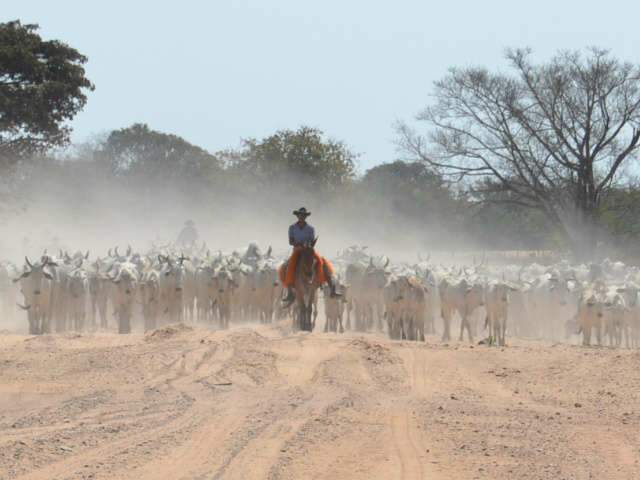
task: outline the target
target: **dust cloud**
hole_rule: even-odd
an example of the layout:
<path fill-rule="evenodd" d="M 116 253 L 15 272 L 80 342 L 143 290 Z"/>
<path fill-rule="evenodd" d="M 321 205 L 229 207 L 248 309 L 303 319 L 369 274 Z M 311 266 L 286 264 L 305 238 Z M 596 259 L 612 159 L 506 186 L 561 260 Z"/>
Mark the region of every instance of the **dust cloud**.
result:
<path fill-rule="evenodd" d="M 396 260 L 415 261 L 418 253 L 436 249 L 473 248 L 472 244 L 452 221 L 447 223 L 433 213 L 441 210 L 436 203 L 420 218 L 405 216 L 381 190 L 367 187 L 358 179 L 335 192 L 312 190 L 291 176 L 285 180 L 265 185 L 263 180 L 239 178 L 224 171 L 205 179 L 156 179 L 116 177 L 102 164 L 92 159 L 52 160 L 41 160 L 18 166 L 5 181 L 5 208 L 0 214 L 5 227 L 0 242 L 1 257 L 21 264 L 25 255 L 38 258 L 45 250 L 56 255 L 60 249 L 70 252 L 89 250 L 91 258 L 105 255 L 108 249 L 119 246 L 122 251 L 130 244 L 135 251 L 144 253 L 152 247 L 166 245 L 175 241 L 186 220 L 194 220 L 201 239 L 212 252 L 228 252 L 245 247 L 250 242 L 257 242 L 263 249 L 270 245 L 278 255 L 288 251 L 287 227 L 296 220 L 291 211 L 303 205 L 313 212 L 309 220 L 319 237 L 318 250 L 330 257 L 349 245 L 366 245 L 374 254 L 385 254 Z"/>

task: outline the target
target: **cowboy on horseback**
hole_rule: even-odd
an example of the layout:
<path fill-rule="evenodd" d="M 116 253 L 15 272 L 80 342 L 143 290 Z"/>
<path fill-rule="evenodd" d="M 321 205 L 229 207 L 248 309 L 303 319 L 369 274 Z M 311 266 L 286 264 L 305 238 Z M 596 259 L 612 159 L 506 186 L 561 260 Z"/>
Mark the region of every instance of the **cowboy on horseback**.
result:
<path fill-rule="evenodd" d="M 299 219 L 289 227 L 289 243 L 293 248 L 293 252 L 286 265 L 286 273 L 284 274 L 283 283 L 287 288 L 287 296 L 283 301 L 285 306 L 289 306 L 295 299 L 294 287 L 297 262 L 304 245 L 315 244 L 316 237 L 314 228 L 306 222 L 306 218 L 311 214 L 304 206 L 292 213 Z M 318 264 L 322 266 L 320 272 L 321 283 L 326 282 L 330 288 L 330 294 L 332 298 L 340 296 L 336 291 L 335 284 L 333 277 L 333 269 L 331 265 L 327 260 L 323 258 L 314 250 L 314 254 Z"/>

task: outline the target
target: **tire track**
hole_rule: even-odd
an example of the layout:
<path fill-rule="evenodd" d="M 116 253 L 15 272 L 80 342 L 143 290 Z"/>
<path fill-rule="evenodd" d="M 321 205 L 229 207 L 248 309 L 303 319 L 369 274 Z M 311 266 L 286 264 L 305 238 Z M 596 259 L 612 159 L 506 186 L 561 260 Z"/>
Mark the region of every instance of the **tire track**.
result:
<path fill-rule="evenodd" d="M 393 436 L 394 446 L 401 465 L 400 479 L 405 480 L 413 480 L 417 479 L 421 480 L 425 479 L 425 472 L 419 452 L 411 436 L 412 422 L 409 412 L 404 411 L 393 415 L 392 414 L 390 423 Z"/>

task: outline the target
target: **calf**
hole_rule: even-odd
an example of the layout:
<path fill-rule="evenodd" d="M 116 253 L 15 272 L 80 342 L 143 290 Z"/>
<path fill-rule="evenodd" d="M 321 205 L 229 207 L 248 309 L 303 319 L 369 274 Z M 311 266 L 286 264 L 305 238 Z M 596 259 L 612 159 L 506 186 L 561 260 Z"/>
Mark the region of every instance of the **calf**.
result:
<path fill-rule="evenodd" d="M 335 276 L 336 290 L 343 294 L 341 297 L 336 297 L 332 298 L 330 294 L 330 289 L 327 285 L 323 289 L 324 302 L 326 322 L 325 323 L 324 332 L 344 333 L 343 318 L 346 305 L 348 301 L 348 294 L 346 286 L 340 281 L 339 277 Z"/>

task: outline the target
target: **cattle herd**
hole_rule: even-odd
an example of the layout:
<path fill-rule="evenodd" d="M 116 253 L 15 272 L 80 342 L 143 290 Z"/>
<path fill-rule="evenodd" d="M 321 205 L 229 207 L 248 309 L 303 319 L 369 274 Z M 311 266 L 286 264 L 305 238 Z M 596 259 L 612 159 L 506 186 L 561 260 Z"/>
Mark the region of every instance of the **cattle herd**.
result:
<path fill-rule="evenodd" d="M 552 265 L 475 262 L 470 265 L 445 265 L 421 258 L 415 263 L 392 263 L 385 255 L 369 255 L 367 247 L 353 246 L 340 251 L 333 260 L 340 297 L 323 296 L 324 330 L 339 333 L 349 330 L 360 332 L 383 332 L 393 339 L 424 341 L 426 335 L 440 335 L 444 342 L 451 340 L 451 326 L 459 325 L 459 340 L 481 337 L 488 344 L 505 345 L 507 335 L 515 337 L 632 348 L 640 347 L 640 268 L 609 260 L 579 264 L 559 260 Z M 255 244 L 231 253 L 212 252 L 205 246 L 179 249 L 175 246 L 154 247 L 143 253 L 127 248 L 123 254 L 115 247 L 102 256 L 91 258 L 90 252 L 42 254 L 38 260 L 25 257 L 23 265 L 0 261 L 0 328 L 4 319 L 23 314 L 30 334 L 115 330 L 125 335 L 134 329 L 148 331 L 174 322 L 197 323 L 217 328 L 228 328 L 230 324 L 254 321 L 265 323 L 295 317 L 294 307 L 284 308 L 281 301 L 282 291 L 277 271 L 284 258 L 273 255 L 271 248 L 264 252 Z M 314 312 L 314 324 L 319 310 L 317 300 Z"/>

